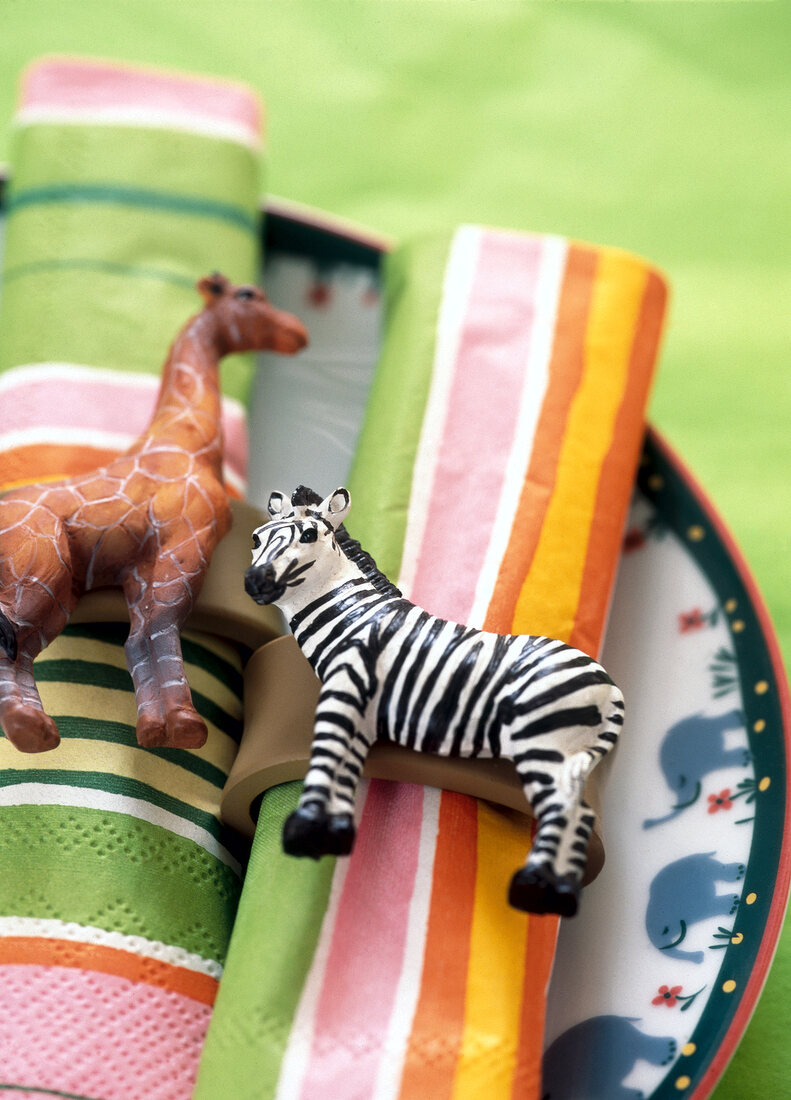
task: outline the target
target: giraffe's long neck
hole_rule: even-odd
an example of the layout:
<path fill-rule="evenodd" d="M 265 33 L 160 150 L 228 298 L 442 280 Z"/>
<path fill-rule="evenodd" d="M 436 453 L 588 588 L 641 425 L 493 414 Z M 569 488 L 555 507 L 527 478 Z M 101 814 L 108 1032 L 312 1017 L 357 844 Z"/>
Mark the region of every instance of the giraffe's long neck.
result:
<path fill-rule="evenodd" d="M 189 322 L 175 340 L 163 369 L 162 380 L 156 405 L 149 427 L 133 450 L 150 450 L 162 446 L 180 448 L 198 457 L 219 471 L 222 457 L 221 397 L 219 385 L 218 364 L 222 354 L 212 318 L 204 311 Z"/>

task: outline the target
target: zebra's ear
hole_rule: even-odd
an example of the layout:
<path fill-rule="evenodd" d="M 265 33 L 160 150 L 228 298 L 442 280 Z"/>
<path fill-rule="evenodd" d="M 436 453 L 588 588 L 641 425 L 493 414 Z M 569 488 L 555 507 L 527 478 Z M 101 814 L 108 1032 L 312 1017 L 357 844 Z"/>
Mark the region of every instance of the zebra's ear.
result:
<path fill-rule="evenodd" d="M 269 514 L 272 518 L 279 518 L 285 516 L 291 509 L 290 501 L 287 495 L 279 491 L 275 490 L 270 495 L 267 507 Z"/>
<path fill-rule="evenodd" d="M 343 521 L 348 513 L 351 503 L 351 498 L 347 489 L 343 488 L 338 488 L 321 503 L 320 508 L 322 512 L 336 530 Z"/>

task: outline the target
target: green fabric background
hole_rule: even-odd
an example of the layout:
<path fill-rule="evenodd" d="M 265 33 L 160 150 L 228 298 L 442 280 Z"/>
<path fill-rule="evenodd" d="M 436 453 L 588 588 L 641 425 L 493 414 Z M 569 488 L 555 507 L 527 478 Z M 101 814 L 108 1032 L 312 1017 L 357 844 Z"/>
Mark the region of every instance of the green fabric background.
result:
<path fill-rule="evenodd" d="M 261 91 L 269 117 L 268 191 L 323 208 L 399 237 L 468 220 L 563 234 L 638 251 L 666 269 L 673 288 L 669 326 L 650 417 L 693 469 L 737 538 L 769 605 L 787 660 L 791 653 L 791 429 L 791 235 L 788 228 L 791 179 L 791 9 L 781 2 L 530 3 L 525 0 L 122 0 L 2 0 L 0 15 L 0 162 L 8 159 L 16 77 L 25 62 L 45 52 L 71 52 L 181 68 L 245 80 Z M 716 1093 L 717 1100 L 785 1095 L 791 1067 L 791 930 L 788 926 L 762 1002 L 734 1062 Z"/>

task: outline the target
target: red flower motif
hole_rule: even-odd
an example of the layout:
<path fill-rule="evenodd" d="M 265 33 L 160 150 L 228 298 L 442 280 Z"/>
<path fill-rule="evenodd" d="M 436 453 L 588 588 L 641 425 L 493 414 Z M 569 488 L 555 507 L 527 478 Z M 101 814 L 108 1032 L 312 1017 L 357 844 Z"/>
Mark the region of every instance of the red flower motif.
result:
<path fill-rule="evenodd" d="M 646 536 L 644 531 L 639 528 L 631 528 L 625 533 L 623 541 L 623 552 L 628 553 L 641 549 L 646 543 Z"/>
<path fill-rule="evenodd" d="M 317 281 L 310 288 L 307 295 L 309 303 L 317 308 L 322 308 L 328 306 L 332 296 L 330 284 Z"/>
<path fill-rule="evenodd" d="M 652 1005 L 659 1005 L 664 1004 L 669 1008 L 673 1008 L 676 1004 L 683 986 L 675 986 L 671 988 L 666 985 L 661 985 L 658 990 L 658 995 L 652 999 Z"/>
<path fill-rule="evenodd" d="M 734 804 L 731 798 L 731 791 L 729 787 L 716 794 L 710 794 L 708 797 L 709 804 L 708 809 L 708 813 L 712 814 L 721 810 L 730 810 Z"/>
<path fill-rule="evenodd" d="M 696 630 L 701 629 L 706 626 L 706 618 L 700 608 L 696 608 L 688 612 L 684 612 L 679 615 L 679 629 L 681 633 L 687 633 Z"/>

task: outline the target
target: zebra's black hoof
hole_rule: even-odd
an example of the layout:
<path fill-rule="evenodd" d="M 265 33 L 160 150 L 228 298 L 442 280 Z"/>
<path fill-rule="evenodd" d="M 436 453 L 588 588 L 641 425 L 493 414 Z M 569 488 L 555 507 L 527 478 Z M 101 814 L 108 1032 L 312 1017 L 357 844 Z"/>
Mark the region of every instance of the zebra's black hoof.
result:
<path fill-rule="evenodd" d="M 356 828 L 352 814 L 333 814 L 327 818 L 327 836 L 328 846 L 326 850 L 328 854 L 339 855 L 349 855 L 353 849 L 356 833 Z"/>
<path fill-rule="evenodd" d="M 284 851 L 291 856 L 312 858 L 317 860 L 324 855 L 347 855 L 351 852 L 355 837 L 355 828 L 352 814 L 341 814 L 329 815 L 323 807 L 315 805 L 299 808 L 290 814 L 284 824 L 282 838 Z"/>
<path fill-rule="evenodd" d="M 574 916 L 578 909 L 580 890 L 579 881 L 567 876 L 557 876 L 548 868 L 538 868 L 522 867 L 513 876 L 510 883 L 508 898 L 510 905 L 521 911 L 538 914 L 550 913 L 565 917 Z"/>

